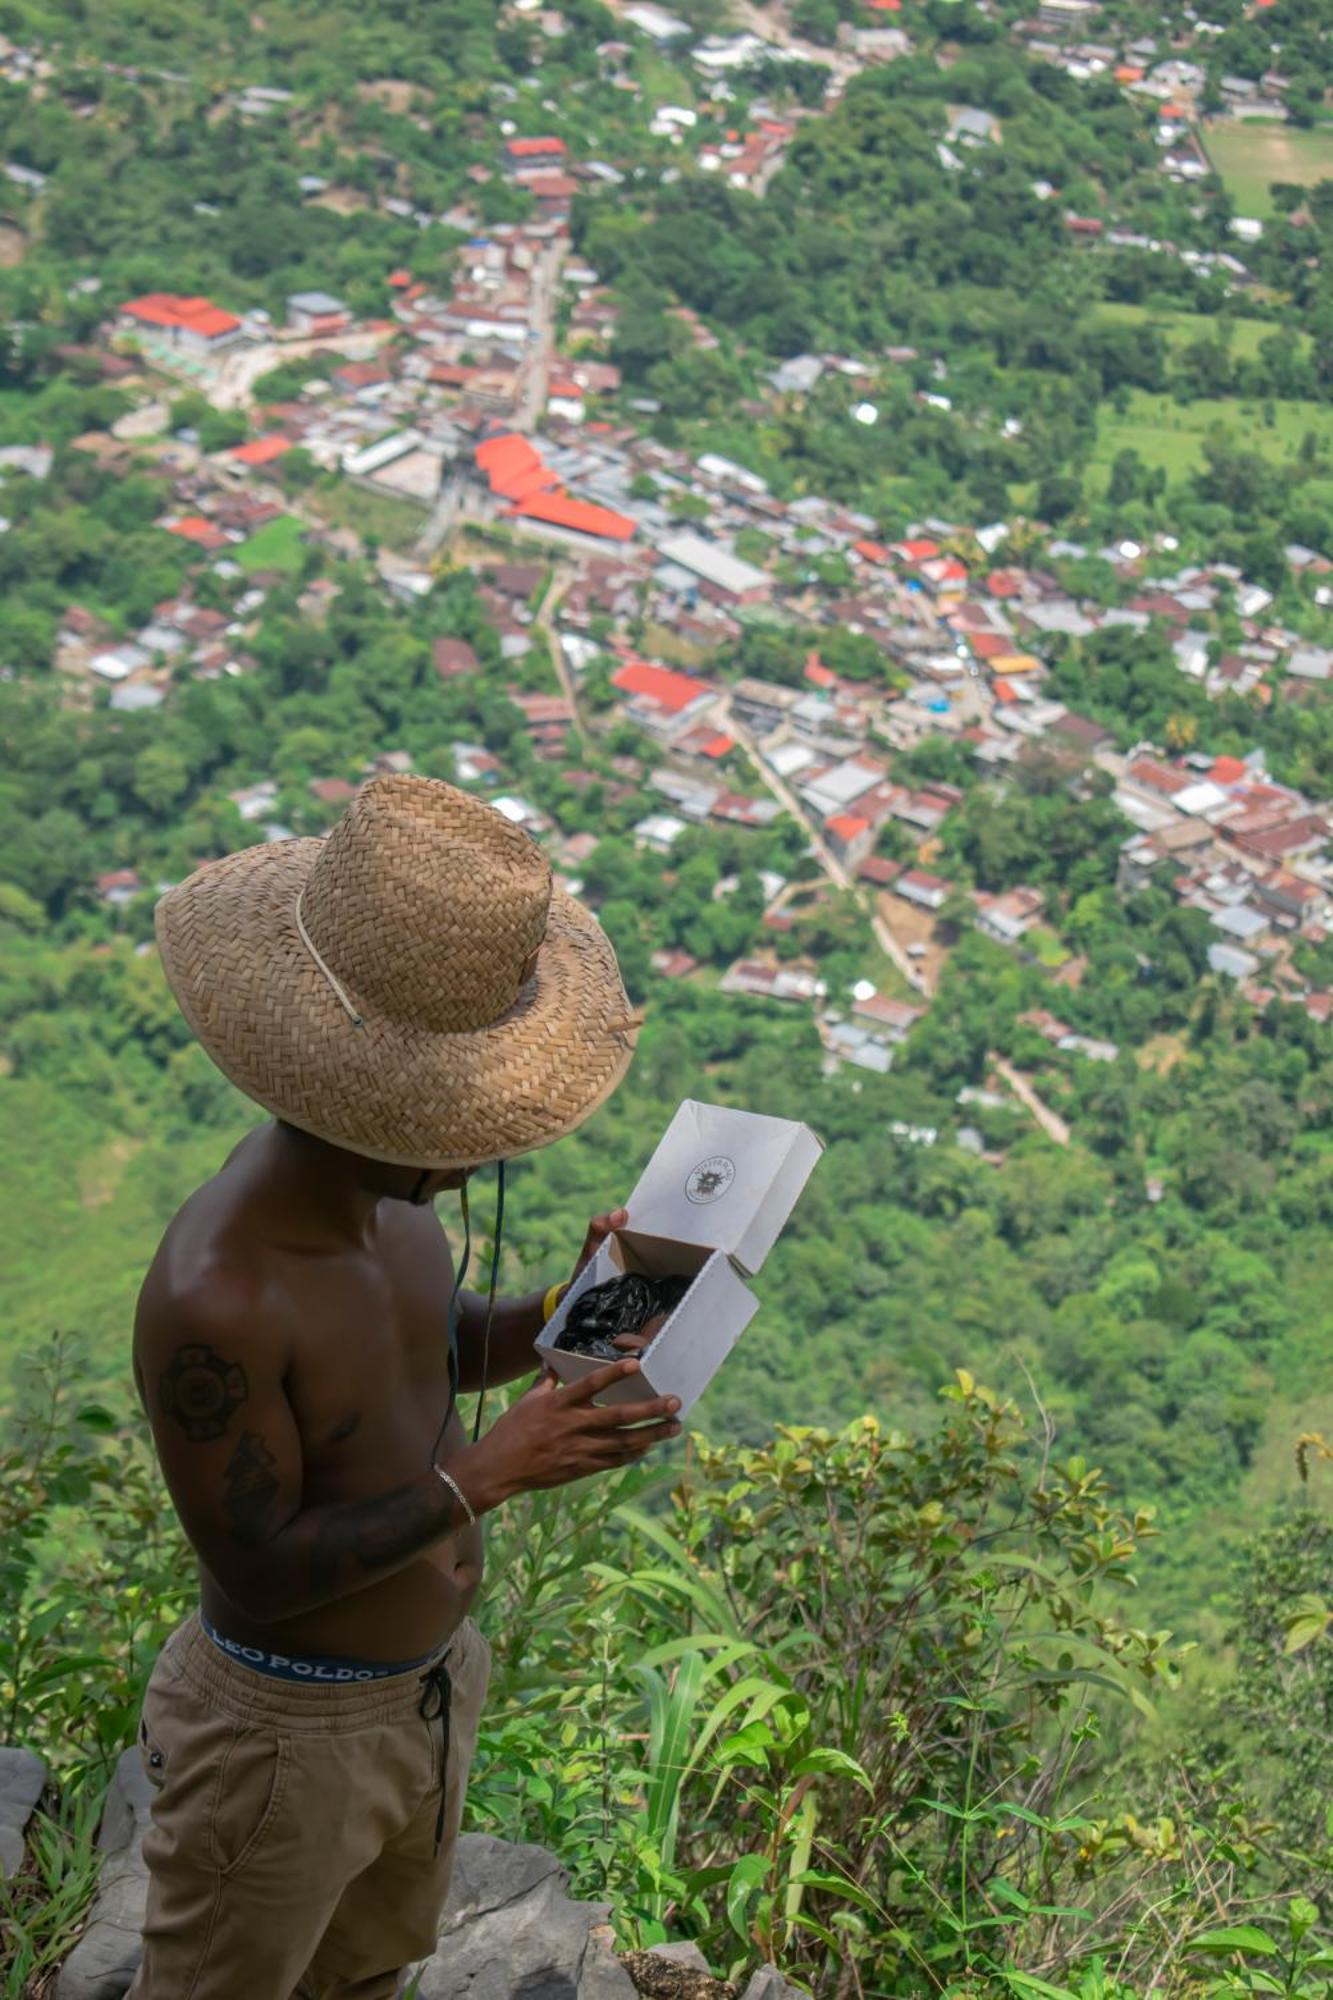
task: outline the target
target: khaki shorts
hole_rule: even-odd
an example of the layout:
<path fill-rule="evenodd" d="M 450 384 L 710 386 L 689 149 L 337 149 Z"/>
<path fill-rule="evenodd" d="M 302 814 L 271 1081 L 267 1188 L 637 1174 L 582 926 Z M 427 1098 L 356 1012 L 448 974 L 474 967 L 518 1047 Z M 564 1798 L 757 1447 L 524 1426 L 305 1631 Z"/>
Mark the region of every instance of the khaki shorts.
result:
<path fill-rule="evenodd" d="M 149 1874 L 143 1960 L 129 2000 L 390 2000 L 404 1967 L 434 1952 L 489 1670 L 489 1646 L 470 1618 L 456 1632 L 446 1656 L 452 1686 L 442 1840 L 437 1844 L 443 1723 L 423 1717 L 419 1669 L 370 1682 L 319 1687 L 269 1678 L 224 1655 L 202 1631 L 196 1614 L 170 1636 L 149 1678 L 140 1733 L 146 1771 L 158 1790 L 143 1848 Z"/>

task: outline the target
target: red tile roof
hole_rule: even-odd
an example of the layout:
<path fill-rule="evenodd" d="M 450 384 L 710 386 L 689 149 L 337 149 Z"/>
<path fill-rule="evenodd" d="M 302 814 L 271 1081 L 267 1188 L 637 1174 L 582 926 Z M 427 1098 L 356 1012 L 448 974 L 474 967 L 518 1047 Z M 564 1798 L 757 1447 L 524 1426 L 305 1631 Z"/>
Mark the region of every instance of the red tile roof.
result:
<path fill-rule="evenodd" d="M 440 637 L 435 640 L 433 648 L 433 663 L 438 674 L 444 679 L 476 671 L 480 664 L 476 652 L 468 642 L 459 637 Z"/>
<path fill-rule="evenodd" d="M 645 661 L 630 661 L 616 671 L 612 678 L 612 684 L 625 693 L 645 698 L 654 704 L 672 713 L 681 713 L 702 696 L 710 696 L 715 692 L 709 684 L 673 670 Z"/>
<path fill-rule="evenodd" d="M 121 308 L 125 314 L 145 324 L 172 330 L 193 332 L 205 338 L 215 338 L 238 329 L 242 323 L 238 317 L 218 307 L 206 297 L 155 293 L 128 302 Z"/>
<path fill-rule="evenodd" d="M 937 544 L 927 538 L 896 543 L 891 552 L 904 560 L 913 563 L 917 563 L 935 558 L 940 552 Z"/>
<path fill-rule="evenodd" d="M 1172 796 L 1188 787 L 1192 781 L 1187 775 L 1147 758 L 1139 758 L 1127 767 L 1126 776 L 1132 780 L 1167 796 Z"/>
<path fill-rule="evenodd" d="M 636 522 L 609 509 L 574 499 L 557 492 L 535 492 L 507 510 L 511 514 L 544 522 L 576 532 L 614 541 L 627 541 L 636 534 Z"/>
<path fill-rule="evenodd" d="M 719 760 L 728 755 L 735 746 L 734 739 L 723 732 L 713 732 L 702 727 L 686 736 L 682 747 L 712 760 Z"/>
<path fill-rule="evenodd" d="M 485 440 L 475 451 L 476 462 L 486 475 L 493 492 L 513 503 L 507 513 L 612 541 L 627 541 L 636 534 L 636 523 L 612 510 L 575 499 L 564 493 L 557 475 L 549 469 L 529 440 L 516 433 L 502 433 Z"/>
<path fill-rule="evenodd" d="M 274 433 L 234 448 L 229 455 L 236 462 L 254 467 L 260 467 L 269 464 L 293 448 L 293 440 L 280 433 Z"/>
<path fill-rule="evenodd" d="M 186 516 L 166 525 L 167 531 L 206 548 L 216 547 L 225 542 L 225 537 L 213 522 L 201 516 Z"/>
<path fill-rule="evenodd" d="M 983 661 L 1012 655 L 1014 642 L 1008 635 L 987 631 L 968 631 L 968 642 L 974 654 Z"/>
<path fill-rule="evenodd" d="M 870 829 L 870 822 L 864 818 L 853 814 L 838 814 L 825 821 L 825 830 L 837 839 L 848 845 Z"/>
<path fill-rule="evenodd" d="M 539 453 L 529 440 L 516 433 L 504 433 L 488 439 L 477 447 L 475 453 L 476 462 L 485 473 L 493 492 L 510 501 L 524 500 L 546 488 L 559 488 L 559 478 L 546 467 Z"/>
<path fill-rule="evenodd" d="M 563 156 L 567 153 L 566 143 L 557 136 L 511 138 L 506 145 L 506 151 L 513 159 L 538 158 L 553 154 Z"/>
<path fill-rule="evenodd" d="M 1222 786 L 1227 786 L 1241 782 L 1249 776 L 1249 769 L 1241 759 L 1223 755 L 1215 760 L 1208 774 L 1212 781 Z"/>
<path fill-rule="evenodd" d="M 878 565 L 889 561 L 889 552 L 884 546 L 869 540 L 858 540 L 852 544 L 853 552 L 868 562 Z"/>
<path fill-rule="evenodd" d="M 652 954 L 651 963 L 654 970 L 664 977 L 673 979 L 686 976 L 697 967 L 698 961 L 689 953 L 680 948 L 659 950 Z"/>
<path fill-rule="evenodd" d="M 380 361 L 362 361 L 348 363 L 334 370 L 334 379 L 349 389 L 357 389 L 380 385 L 392 379 L 390 372 Z"/>

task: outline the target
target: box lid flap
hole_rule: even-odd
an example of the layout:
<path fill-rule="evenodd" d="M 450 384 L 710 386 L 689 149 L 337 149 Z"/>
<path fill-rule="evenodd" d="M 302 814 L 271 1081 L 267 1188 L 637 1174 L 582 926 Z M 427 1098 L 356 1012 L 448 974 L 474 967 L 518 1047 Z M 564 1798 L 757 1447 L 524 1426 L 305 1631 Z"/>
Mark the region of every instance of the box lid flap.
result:
<path fill-rule="evenodd" d="M 759 1269 L 785 1223 L 823 1148 L 820 1139 L 804 1124 L 741 1110 L 688 1100 L 683 1101 L 629 1199 L 629 1228 L 725 1251 L 740 1270 L 750 1275 Z"/>

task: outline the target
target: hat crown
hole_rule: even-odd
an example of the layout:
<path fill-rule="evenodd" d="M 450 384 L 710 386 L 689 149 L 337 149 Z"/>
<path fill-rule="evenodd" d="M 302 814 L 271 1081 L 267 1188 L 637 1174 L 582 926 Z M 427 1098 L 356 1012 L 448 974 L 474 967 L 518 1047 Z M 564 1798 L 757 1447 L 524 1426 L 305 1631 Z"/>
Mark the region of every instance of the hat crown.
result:
<path fill-rule="evenodd" d="M 551 895 L 550 865 L 532 840 L 493 808 L 442 782 L 414 776 L 386 776 L 364 786 L 322 845 L 302 892 L 301 915 L 308 935 L 327 966 L 360 1006 L 377 1013 L 434 1032 L 467 1033 L 493 1026 L 515 1007 L 547 929 Z"/>

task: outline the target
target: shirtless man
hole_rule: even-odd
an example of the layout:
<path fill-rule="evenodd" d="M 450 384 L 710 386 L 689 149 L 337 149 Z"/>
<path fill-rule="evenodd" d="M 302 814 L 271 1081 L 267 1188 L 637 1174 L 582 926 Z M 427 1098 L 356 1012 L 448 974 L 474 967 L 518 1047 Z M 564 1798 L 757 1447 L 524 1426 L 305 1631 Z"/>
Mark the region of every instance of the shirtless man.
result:
<path fill-rule="evenodd" d="M 190 1023 L 227 1073 L 280 1114 L 272 1050 L 253 1055 L 255 1017 L 276 1006 L 298 1022 L 299 1073 L 280 1084 L 302 1116 L 255 1129 L 171 1222 L 141 1291 L 134 1370 L 170 1491 L 200 1564 L 201 1609 L 170 1637 L 148 1686 L 140 1735 L 147 1770 L 159 1788 L 145 1850 L 150 1876 L 144 1959 L 131 1996 L 151 2000 L 389 2000 L 406 1966 L 434 1950 L 490 1655 L 468 1613 L 482 1577 L 481 1517 L 511 1497 L 629 1464 L 680 1429 L 668 1398 L 602 1407 L 593 1398 L 639 1363 L 629 1357 L 566 1389 L 547 1374 L 470 1444 L 453 1397 L 501 1381 L 531 1372 L 544 1295 L 497 1303 L 486 1338 L 486 1300 L 459 1293 L 454 1369 L 448 1320 L 455 1270 L 432 1201 L 465 1184 L 488 1116 L 504 1156 L 572 1128 L 614 1086 L 628 1059 L 624 1000 L 609 951 L 588 915 L 562 908 L 537 849 L 485 806 L 431 781 L 394 779 L 367 786 L 326 843 L 293 842 L 231 858 L 173 890 L 158 911 L 164 966 Z M 431 969 L 472 948 L 469 924 L 502 965 L 493 990 L 452 998 L 428 989 L 421 1011 L 473 1010 L 500 1080 L 480 1092 L 474 1026 L 425 1030 L 436 1083 L 454 1073 L 454 1101 L 419 1075 L 422 1031 L 413 1027 L 411 1085 L 391 1081 L 396 1052 L 361 1042 L 385 985 L 391 1033 L 412 937 L 385 949 L 385 908 L 427 904 L 446 876 L 440 908 L 424 910 Z M 573 1010 L 576 1039 L 538 1106 L 519 1085 L 525 1045 L 507 1027 L 533 1037 L 545 997 L 532 1078 L 552 1069 L 552 1025 Z M 395 839 L 404 822 L 411 836 L 412 896 L 391 896 Z M 357 894 L 371 895 L 375 951 L 357 959 Z M 593 1219 L 575 1272 L 625 1216 L 618 1210 Z M 251 925 L 235 967 L 234 1021 L 226 1015 L 228 937 Z M 294 900 L 270 892 L 284 846 L 297 871 Z M 517 896 L 523 921 L 497 945 L 495 910 Z M 451 1165 L 404 1164 L 421 1144 Z M 562 925 L 576 934 L 577 953 L 561 966 Z M 468 884 L 478 885 L 487 925 L 467 905 Z M 343 1141 L 374 1136 L 376 1157 Z"/>

